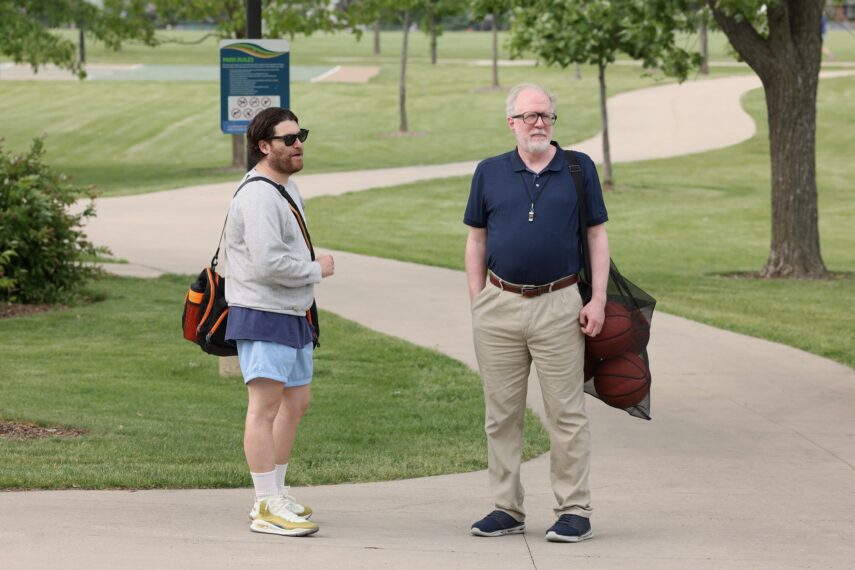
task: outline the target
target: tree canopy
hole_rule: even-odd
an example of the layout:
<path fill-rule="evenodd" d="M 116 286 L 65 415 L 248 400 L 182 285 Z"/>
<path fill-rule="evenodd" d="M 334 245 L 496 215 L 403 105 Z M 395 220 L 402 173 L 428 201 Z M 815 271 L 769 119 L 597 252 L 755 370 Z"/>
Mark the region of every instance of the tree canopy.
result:
<path fill-rule="evenodd" d="M 156 42 L 154 35 L 154 20 L 151 3 L 143 0 L 103 0 L 100 6 L 84 0 L 41 0 L 37 2 L 25 0 L 0 0 L 0 54 L 10 57 L 15 63 L 28 63 L 35 71 L 47 64 L 53 64 L 84 76 L 81 63 L 77 58 L 77 49 L 74 42 L 55 33 L 50 29 L 67 26 L 83 28 L 111 48 L 118 49 L 125 39 L 139 39 L 153 46 Z"/>

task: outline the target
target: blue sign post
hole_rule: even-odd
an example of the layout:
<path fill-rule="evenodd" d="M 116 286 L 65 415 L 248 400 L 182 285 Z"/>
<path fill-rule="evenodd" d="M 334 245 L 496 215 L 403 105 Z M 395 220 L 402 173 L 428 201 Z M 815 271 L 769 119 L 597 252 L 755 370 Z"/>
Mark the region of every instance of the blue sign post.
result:
<path fill-rule="evenodd" d="M 290 51 L 289 42 L 284 40 L 226 40 L 220 42 L 221 114 L 221 131 L 226 134 L 244 134 L 252 118 L 263 109 L 270 107 L 280 107 L 287 108 L 289 104 L 289 73 Z"/>

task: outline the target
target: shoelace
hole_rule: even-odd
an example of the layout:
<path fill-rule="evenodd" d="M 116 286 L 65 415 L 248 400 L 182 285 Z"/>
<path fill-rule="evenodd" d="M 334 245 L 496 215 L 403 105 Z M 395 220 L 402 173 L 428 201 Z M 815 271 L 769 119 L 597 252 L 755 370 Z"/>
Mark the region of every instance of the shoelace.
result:
<path fill-rule="evenodd" d="M 303 519 L 291 511 L 288 507 L 289 500 L 284 497 L 279 496 L 268 499 L 267 506 L 269 512 L 290 522 L 305 522 Z"/>
<path fill-rule="evenodd" d="M 289 490 L 290 492 L 290 486 L 284 486 L 282 494 L 281 492 L 281 496 L 290 501 L 293 503 L 297 503 L 296 498 L 291 495 L 290 496 Z"/>
<path fill-rule="evenodd" d="M 519 524 L 514 518 L 502 511 L 496 510 L 487 515 L 494 520 L 503 527 L 507 524 Z M 510 521 L 507 519 L 512 519 Z"/>
<path fill-rule="evenodd" d="M 571 515 L 563 515 L 558 518 L 558 523 L 562 524 L 579 531 L 583 530 L 583 525 L 581 521 Z"/>
<path fill-rule="evenodd" d="M 297 508 L 302 510 L 304 506 L 297 502 L 296 498 L 289 493 L 290 489 L 290 486 L 285 486 L 281 495 L 285 499 Z"/>

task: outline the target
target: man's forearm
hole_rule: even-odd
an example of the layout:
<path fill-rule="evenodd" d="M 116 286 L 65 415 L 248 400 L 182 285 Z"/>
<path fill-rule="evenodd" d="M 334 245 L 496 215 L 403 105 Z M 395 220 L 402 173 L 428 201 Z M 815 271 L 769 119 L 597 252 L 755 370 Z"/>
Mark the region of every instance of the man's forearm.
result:
<path fill-rule="evenodd" d="M 471 298 L 474 298 L 486 285 L 486 262 L 484 256 L 475 251 L 470 252 L 469 248 L 467 248 L 465 264 L 467 277 L 468 286 Z"/>
<path fill-rule="evenodd" d="M 474 300 L 477 295 L 486 285 L 486 243 L 479 240 L 470 239 L 467 240 L 465 255 L 465 265 L 470 299 Z"/>
<path fill-rule="evenodd" d="M 592 295 L 592 300 L 597 300 L 605 303 L 606 299 L 606 293 L 608 282 L 610 263 L 610 254 L 607 234 L 603 224 L 588 229 L 589 253 L 592 273 L 591 277 Z"/>

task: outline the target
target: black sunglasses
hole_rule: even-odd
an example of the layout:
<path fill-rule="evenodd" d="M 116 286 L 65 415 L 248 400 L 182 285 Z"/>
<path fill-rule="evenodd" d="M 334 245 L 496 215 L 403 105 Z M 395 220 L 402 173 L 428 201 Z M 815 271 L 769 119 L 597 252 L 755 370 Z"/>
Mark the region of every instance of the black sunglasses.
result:
<path fill-rule="evenodd" d="M 307 129 L 300 129 L 299 133 L 276 136 L 269 137 L 268 141 L 269 140 L 281 139 L 286 146 L 292 146 L 298 139 L 301 143 L 305 142 L 308 136 L 309 132 Z"/>

